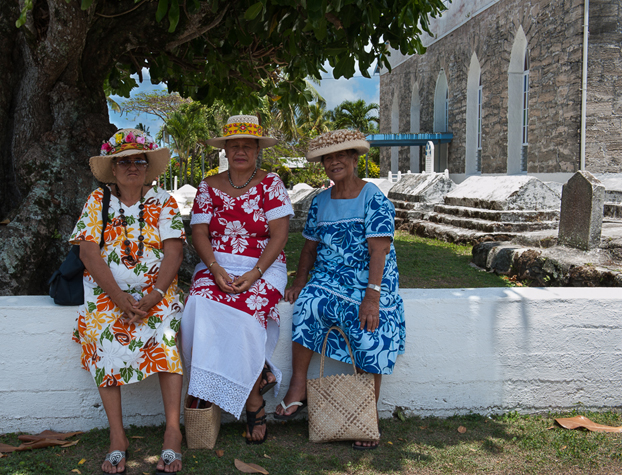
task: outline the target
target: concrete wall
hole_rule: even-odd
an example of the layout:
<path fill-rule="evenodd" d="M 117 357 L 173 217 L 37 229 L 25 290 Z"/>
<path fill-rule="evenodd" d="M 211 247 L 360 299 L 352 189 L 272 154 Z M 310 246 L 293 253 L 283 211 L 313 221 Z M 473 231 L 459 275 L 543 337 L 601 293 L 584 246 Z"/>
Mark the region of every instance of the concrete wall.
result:
<path fill-rule="evenodd" d="M 383 379 L 379 408 L 381 417 L 390 417 L 397 405 L 410 414 L 447 416 L 459 413 L 494 413 L 514 410 L 529 412 L 569 409 L 580 403 L 589 408 L 610 408 L 619 406 L 622 387 L 622 318 L 622 289 L 598 288 L 499 288 L 495 289 L 402 289 L 407 318 L 407 351 L 398 360 L 394 374 Z M 0 331 L 3 336 L 0 348 L 0 432 L 38 432 L 45 429 L 67 431 L 106 426 L 105 414 L 91 376 L 79 366 L 80 346 L 70 341 L 76 308 L 55 306 L 48 297 L 0 297 Z M 157 377 L 150 377 L 146 381 L 122 388 L 125 424 L 147 425 L 164 422 Z M 284 382 L 290 381 L 291 304 L 281 303 L 282 331 L 274 360 L 284 371 Z M 349 366 L 332 361 L 326 370 L 331 373 L 352 370 Z M 288 388 L 282 386 L 280 398 L 267 397 L 268 411 L 272 412 Z M 315 357 L 309 377 L 317 377 L 320 360 Z"/>

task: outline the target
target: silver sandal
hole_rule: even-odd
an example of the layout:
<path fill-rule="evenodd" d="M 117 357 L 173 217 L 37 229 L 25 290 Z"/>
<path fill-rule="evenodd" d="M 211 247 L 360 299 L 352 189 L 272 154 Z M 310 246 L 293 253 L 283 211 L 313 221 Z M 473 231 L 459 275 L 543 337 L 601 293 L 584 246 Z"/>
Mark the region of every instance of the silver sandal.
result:
<path fill-rule="evenodd" d="M 115 467 L 125 458 L 126 462 L 126 466 L 125 466 L 123 471 L 115 473 L 122 475 L 126 473 L 127 463 L 126 451 L 115 450 L 115 451 L 106 454 L 105 461 L 111 462 L 111 465 Z M 101 472 L 105 475 L 109 472 Z"/>
<path fill-rule="evenodd" d="M 182 454 L 174 452 L 172 449 L 166 449 L 161 451 L 161 457 L 166 467 L 172 463 L 176 460 L 182 461 Z M 155 475 L 166 475 L 175 474 L 178 472 L 165 472 L 160 470 L 156 468 Z"/>

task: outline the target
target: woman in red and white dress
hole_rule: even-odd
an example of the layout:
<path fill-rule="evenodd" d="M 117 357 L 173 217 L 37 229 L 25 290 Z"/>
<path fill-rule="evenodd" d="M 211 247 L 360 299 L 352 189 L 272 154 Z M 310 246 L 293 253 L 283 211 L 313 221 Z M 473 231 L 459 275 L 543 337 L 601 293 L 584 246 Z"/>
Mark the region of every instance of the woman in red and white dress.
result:
<path fill-rule="evenodd" d="M 260 170 L 256 161 L 260 149 L 277 144 L 275 139 L 264 136 L 255 116 L 232 116 L 224 128 L 224 136 L 209 140 L 209 144 L 224 149 L 229 163 L 228 171 L 204 179 L 199 186 L 192 210 L 192 242 L 202 261 L 196 268 L 182 321 L 182 350 L 186 367 L 190 374 L 188 394 L 209 404 L 213 403 L 238 418 L 245 406 L 248 426 L 246 443 L 262 443 L 267 436 L 263 395 L 273 385 L 277 393 L 282 373 L 270 361 L 279 336 L 279 317 L 277 305 L 283 294 L 287 279 L 284 250 L 293 211 L 288 193 L 278 175 Z"/>

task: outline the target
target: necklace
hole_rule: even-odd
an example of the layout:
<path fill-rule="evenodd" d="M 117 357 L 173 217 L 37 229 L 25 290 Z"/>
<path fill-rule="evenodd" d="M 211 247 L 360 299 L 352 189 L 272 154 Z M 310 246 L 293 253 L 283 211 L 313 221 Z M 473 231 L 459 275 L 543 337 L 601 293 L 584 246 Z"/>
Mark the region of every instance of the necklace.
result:
<path fill-rule="evenodd" d="M 128 260 L 132 264 L 137 263 L 143 255 L 144 243 L 143 229 L 145 225 L 144 217 L 144 204 L 145 198 L 141 196 L 139 208 L 139 218 L 138 218 L 140 233 L 138 237 L 138 248 L 137 255 L 138 259 L 135 259 L 131 254 L 131 243 L 128 237 L 127 226 L 129 218 L 134 219 L 132 216 L 126 217 L 122 202 L 119 210 L 120 216 L 124 229 L 125 239 L 122 245 L 126 246 L 124 250 Z"/>
<path fill-rule="evenodd" d="M 231 178 L 230 171 L 228 170 L 227 169 L 229 182 L 232 187 L 236 189 L 242 189 L 246 187 L 251 181 L 255 176 L 257 171 L 257 167 L 256 167 L 253 172 L 249 179 L 243 185 L 239 186 L 234 185 L 234 184 Z"/>

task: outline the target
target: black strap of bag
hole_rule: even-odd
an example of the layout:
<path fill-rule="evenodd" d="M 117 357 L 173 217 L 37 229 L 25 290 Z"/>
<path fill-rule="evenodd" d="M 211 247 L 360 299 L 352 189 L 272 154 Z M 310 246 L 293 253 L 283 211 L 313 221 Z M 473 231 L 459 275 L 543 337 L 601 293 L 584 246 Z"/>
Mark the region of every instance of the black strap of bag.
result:
<path fill-rule="evenodd" d="M 80 245 L 73 245 L 59 269 L 55 271 L 49 281 L 49 294 L 54 300 L 55 304 L 69 306 L 80 305 L 84 303 L 83 274 L 85 268 L 83 263 L 80 258 Z M 108 221 L 108 214 L 110 199 L 110 189 L 105 185 L 103 186 L 102 219 L 102 232 L 99 245 L 101 250 L 105 243 L 104 236 L 105 231 Z"/>

